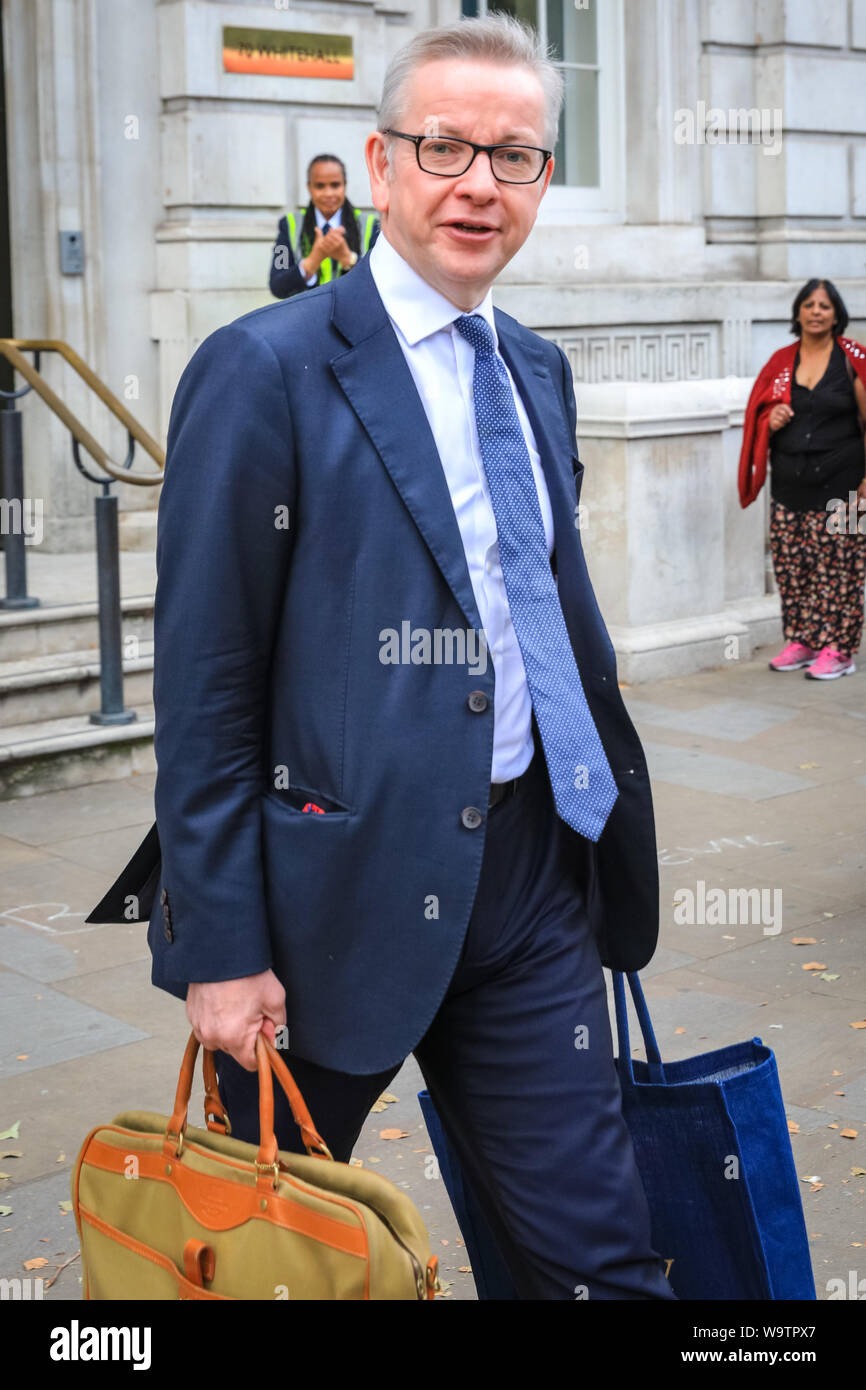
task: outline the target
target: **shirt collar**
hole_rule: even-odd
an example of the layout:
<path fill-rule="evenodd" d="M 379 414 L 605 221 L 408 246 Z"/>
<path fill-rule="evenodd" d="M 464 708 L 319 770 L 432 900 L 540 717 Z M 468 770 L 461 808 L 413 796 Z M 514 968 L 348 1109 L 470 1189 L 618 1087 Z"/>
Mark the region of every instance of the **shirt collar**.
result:
<path fill-rule="evenodd" d="M 381 230 L 368 256 L 371 272 L 386 311 L 410 346 L 453 323 L 464 311 L 454 304 L 426 281 L 395 249 Z M 493 332 L 494 348 L 498 347 L 491 288 L 472 313 L 483 316 Z"/>
<path fill-rule="evenodd" d="M 336 213 L 331 217 L 326 219 L 318 208 L 314 206 L 317 227 L 321 228 L 327 220 L 330 226 L 341 225 L 341 218 L 342 208 L 337 209 Z"/>

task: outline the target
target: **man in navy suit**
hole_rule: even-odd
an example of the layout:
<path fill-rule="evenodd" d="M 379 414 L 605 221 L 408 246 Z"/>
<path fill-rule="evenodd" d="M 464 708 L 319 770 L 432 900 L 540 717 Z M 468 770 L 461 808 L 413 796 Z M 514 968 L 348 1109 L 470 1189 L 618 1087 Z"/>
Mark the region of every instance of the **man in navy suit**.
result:
<path fill-rule="evenodd" d="M 522 1299 L 670 1299 L 620 1103 L 601 963 L 635 971 L 651 958 L 658 931 L 658 878 L 650 785 L 643 753 L 618 691 L 615 656 L 589 582 L 575 516 L 582 478 L 571 373 L 563 351 L 492 306 L 491 284 L 527 239 L 552 174 L 562 81 L 528 29 L 501 14 L 420 34 L 394 59 L 386 77 L 378 127 L 364 147 L 382 235 L 351 275 L 246 315 L 205 339 L 188 365 L 174 398 L 159 519 L 155 618 L 156 814 L 162 857 L 149 930 L 154 983 L 184 999 L 195 1034 L 214 1051 L 234 1135 L 258 1138 L 254 1038 L 285 1029 L 286 1057 L 334 1157 L 347 1162 L 370 1106 L 413 1051 Z M 280 1145 L 304 1151 L 286 1106 L 276 1112 Z"/>

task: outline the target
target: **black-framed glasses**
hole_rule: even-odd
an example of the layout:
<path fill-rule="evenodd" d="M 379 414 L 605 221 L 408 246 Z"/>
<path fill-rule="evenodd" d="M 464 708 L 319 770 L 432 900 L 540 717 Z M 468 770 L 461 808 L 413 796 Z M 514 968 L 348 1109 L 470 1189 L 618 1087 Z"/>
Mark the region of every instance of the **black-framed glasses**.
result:
<path fill-rule="evenodd" d="M 411 135 L 388 128 L 380 133 L 406 139 L 414 144 L 418 166 L 422 171 L 441 177 L 457 177 L 467 172 L 478 153 L 488 153 L 493 176 L 500 182 L 527 184 L 537 182 L 553 152 L 539 147 L 520 145 L 484 145 L 448 136 Z"/>

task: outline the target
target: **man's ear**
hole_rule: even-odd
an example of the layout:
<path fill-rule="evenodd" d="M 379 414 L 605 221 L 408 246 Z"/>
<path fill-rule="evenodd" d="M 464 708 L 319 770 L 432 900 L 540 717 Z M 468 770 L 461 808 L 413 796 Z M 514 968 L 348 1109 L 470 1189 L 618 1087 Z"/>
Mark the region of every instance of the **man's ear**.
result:
<path fill-rule="evenodd" d="M 390 198 L 390 186 L 384 138 L 380 132 L 371 132 L 365 143 L 365 157 L 369 173 L 372 204 L 380 215 L 388 212 Z"/>

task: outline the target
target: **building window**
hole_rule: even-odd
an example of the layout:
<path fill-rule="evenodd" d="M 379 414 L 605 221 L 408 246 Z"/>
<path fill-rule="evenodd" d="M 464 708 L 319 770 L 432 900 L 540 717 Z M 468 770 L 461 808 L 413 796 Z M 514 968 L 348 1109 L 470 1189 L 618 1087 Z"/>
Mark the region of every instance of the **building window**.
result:
<path fill-rule="evenodd" d="M 554 173 L 538 221 L 558 221 L 575 212 L 597 212 L 608 219 L 619 214 L 622 183 L 620 45 L 620 4 L 615 0 L 600 5 L 597 0 L 462 0 L 463 17 L 481 16 L 491 12 L 505 12 L 533 26 L 564 76 L 564 101 L 555 151 Z"/>

